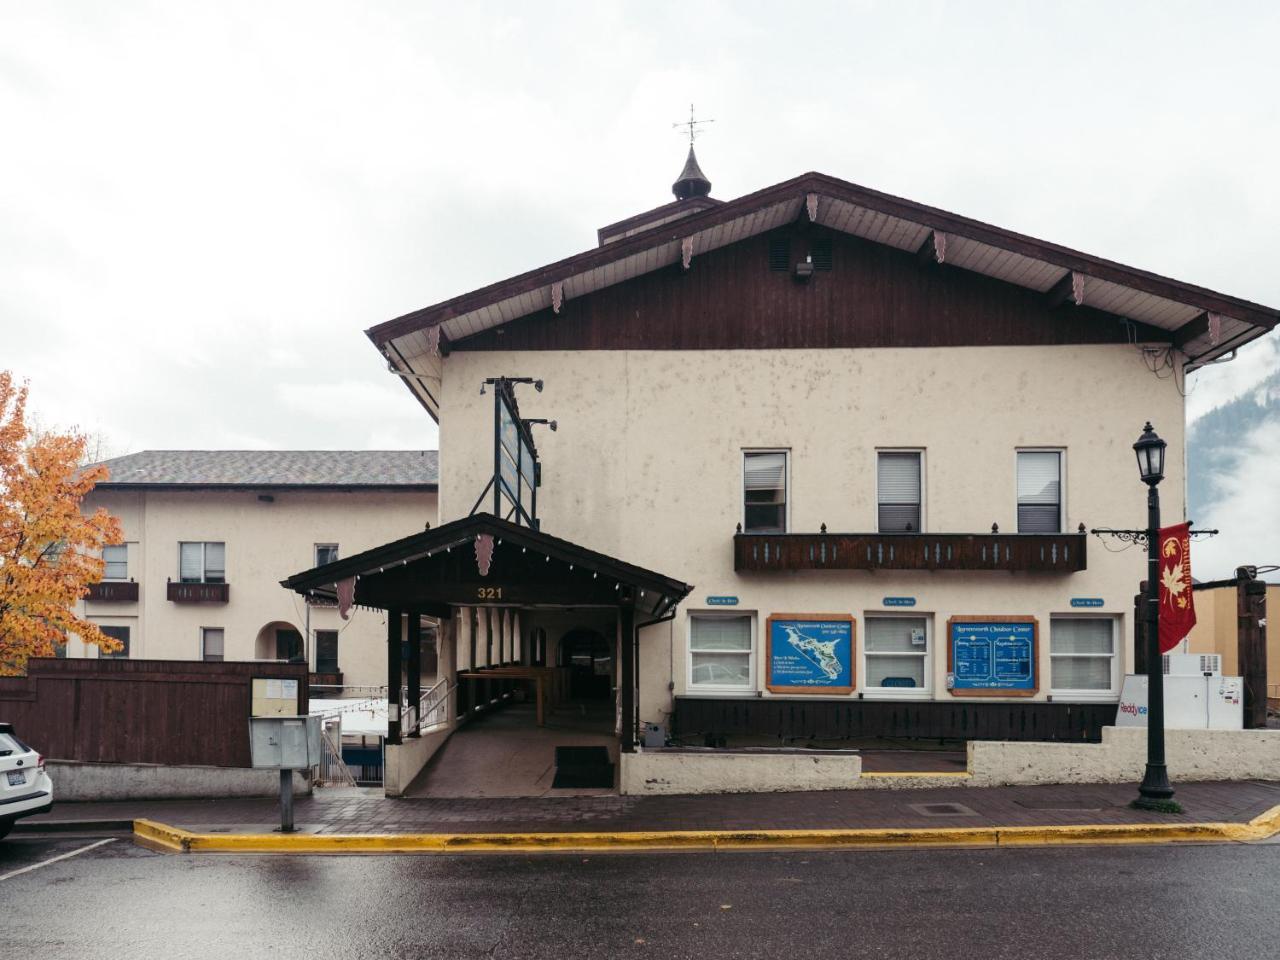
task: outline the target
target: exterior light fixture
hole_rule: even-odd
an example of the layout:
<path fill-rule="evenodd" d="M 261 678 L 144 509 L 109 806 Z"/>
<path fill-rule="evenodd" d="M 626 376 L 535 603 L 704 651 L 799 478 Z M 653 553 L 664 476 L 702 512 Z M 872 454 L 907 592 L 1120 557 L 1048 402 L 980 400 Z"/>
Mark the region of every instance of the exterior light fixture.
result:
<path fill-rule="evenodd" d="M 1165 452 L 1167 444 L 1156 433 L 1148 420 L 1140 437 L 1133 445 L 1137 459 L 1141 478 L 1143 482 L 1153 486 L 1161 482 L 1164 475 Z"/>

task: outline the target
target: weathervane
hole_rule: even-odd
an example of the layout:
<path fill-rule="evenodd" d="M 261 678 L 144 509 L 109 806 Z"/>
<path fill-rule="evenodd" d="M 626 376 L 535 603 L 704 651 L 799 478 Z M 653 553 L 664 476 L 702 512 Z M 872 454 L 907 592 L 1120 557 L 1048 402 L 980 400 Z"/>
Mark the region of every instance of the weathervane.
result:
<path fill-rule="evenodd" d="M 714 119 L 709 119 L 699 120 L 695 119 L 694 105 L 690 103 L 690 117 L 688 121 L 683 121 L 672 124 L 673 129 L 687 128 L 690 146 L 691 148 L 698 133 L 705 132 L 697 129 L 699 126 L 715 122 Z"/>

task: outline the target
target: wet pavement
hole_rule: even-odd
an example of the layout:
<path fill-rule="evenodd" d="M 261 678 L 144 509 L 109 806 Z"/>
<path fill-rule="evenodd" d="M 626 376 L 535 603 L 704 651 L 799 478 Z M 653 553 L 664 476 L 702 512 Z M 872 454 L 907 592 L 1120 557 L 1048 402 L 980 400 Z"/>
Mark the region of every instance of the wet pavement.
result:
<path fill-rule="evenodd" d="M 767 853 L 501 856 L 183 856 L 151 853 L 120 839 L 0 881 L 5 956 L 69 960 L 147 956 L 174 958 L 435 958 L 768 957 L 1017 958 L 1231 959 L 1269 956 L 1280 930 L 1280 845 L 1239 845 Z M 13 839 L 0 844 L 0 877 L 92 841 Z"/>

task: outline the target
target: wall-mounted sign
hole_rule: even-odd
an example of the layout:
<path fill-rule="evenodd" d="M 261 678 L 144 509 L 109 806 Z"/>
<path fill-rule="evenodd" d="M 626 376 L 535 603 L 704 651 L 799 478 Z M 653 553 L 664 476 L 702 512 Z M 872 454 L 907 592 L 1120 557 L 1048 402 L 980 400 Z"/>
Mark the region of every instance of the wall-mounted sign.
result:
<path fill-rule="evenodd" d="M 738 605 L 740 599 L 736 596 L 708 596 L 705 603 L 709 606 L 734 606 Z"/>
<path fill-rule="evenodd" d="M 853 617 L 845 614 L 776 614 L 768 618 L 766 628 L 766 688 L 773 693 L 838 694 L 849 693 L 854 689 L 853 652 L 855 635 Z"/>
<path fill-rule="evenodd" d="M 1037 691 L 1038 623 L 1034 617 L 998 617 L 968 616 L 951 618 L 948 622 L 948 687 L 955 696 L 1033 696 Z"/>
<path fill-rule="evenodd" d="M 1076 597 L 1071 599 L 1070 603 L 1072 607 L 1085 607 L 1090 608 L 1103 606 L 1104 602 L 1103 598 L 1089 597 Z"/>
<path fill-rule="evenodd" d="M 917 601 L 915 597 L 884 597 L 882 602 L 884 607 L 914 607 Z"/>

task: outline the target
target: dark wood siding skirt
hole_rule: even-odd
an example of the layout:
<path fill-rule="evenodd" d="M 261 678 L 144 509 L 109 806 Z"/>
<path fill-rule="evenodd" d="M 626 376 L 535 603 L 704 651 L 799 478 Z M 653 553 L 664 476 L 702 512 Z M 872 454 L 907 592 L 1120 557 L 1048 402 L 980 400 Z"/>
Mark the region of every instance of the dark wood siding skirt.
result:
<path fill-rule="evenodd" d="M 703 745 L 704 741 L 737 736 L 776 737 L 780 740 L 798 739 L 835 740 L 878 737 L 1048 741 L 1100 741 L 1102 727 L 1115 723 L 1117 705 L 1113 703 L 987 703 L 912 701 L 749 699 L 712 699 L 676 697 L 671 734 L 689 745 Z"/>

